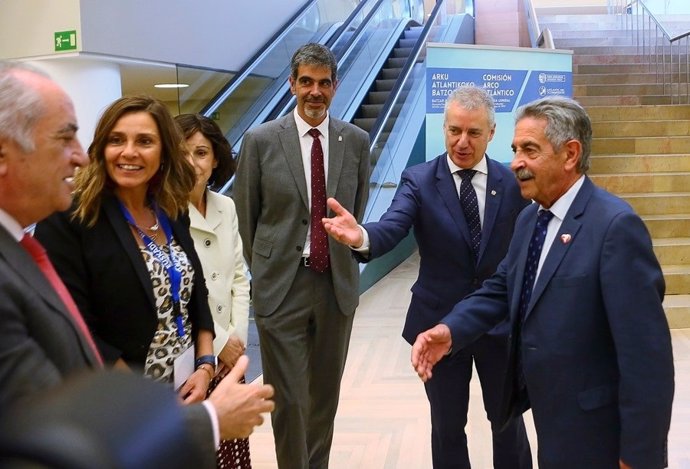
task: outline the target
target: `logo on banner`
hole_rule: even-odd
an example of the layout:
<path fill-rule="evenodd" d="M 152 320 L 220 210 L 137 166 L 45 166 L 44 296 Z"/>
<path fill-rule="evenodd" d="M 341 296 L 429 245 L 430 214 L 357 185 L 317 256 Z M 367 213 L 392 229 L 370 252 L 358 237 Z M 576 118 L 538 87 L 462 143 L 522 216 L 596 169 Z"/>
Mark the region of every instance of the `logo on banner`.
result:
<path fill-rule="evenodd" d="M 464 85 L 471 85 L 484 88 L 494 100 L 496 113 L 512 113 L 517 106 L 542 97 L 553 96 L 572 96 L 572 72 L 535 71 L 521 70 L 442 68 L 428 68 L 427 73 L 427 113 L 442 113 L 448 96 L 457 88 Z"/>
<path fill-rule="evenodd" d="M 496 112 L 512 112 L 528 72 L 521 70 L 492 70 L 470 69 L 430 68 L 427 72 L 428 83 L 427 108 L 427 113 L 442 113 L 448 96 L 457 88 L 464 85 L 471 85 L 484 88 L 494 100 Z"/>

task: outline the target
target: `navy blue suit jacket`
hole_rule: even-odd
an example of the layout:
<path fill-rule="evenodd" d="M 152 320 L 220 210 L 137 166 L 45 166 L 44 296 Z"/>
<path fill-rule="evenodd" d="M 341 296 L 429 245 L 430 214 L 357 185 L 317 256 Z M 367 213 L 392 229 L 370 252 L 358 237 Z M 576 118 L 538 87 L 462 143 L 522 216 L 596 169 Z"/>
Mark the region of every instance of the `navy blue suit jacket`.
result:
<path fill-rule="evenodd" d="M 652 249 L 651 239 L 645 226 L 627 203 L 599 188 L 587 178 L 573 202 L 548 253 L 536 283 L 523 324 L 518 322 L 518 306 L 529 241 L 536 221 L 537 203 L 527 209 L 518 218 L 508 253 L 496 272 L 481 288 L 457 305 L 442 321 L 451 329 L 454 353 L 509 316 L 511 324 L 511 364 L 507 376 L 504 417 L 521 412 L 531 403 L 538 439 L 540 468 L 617 468 L 619 457 L 634 468 L 664 468 L 674 386 L 672 349 L 669 330 L 662 305 L 665 287 L 662 272 Z M 517 352 L 521 357 L 529 403 L 518 396 L 515 377 Z M 518 332 L 522 342 L 518 348 Z"/>
<path fill-rule="evenodd" d="M 378 222 L 363 225 L 370 237 L 370 253 L 367 259 L 357 256 L 360 261 L 366 261 L 382 255 L 394 248 L 412 228 L 419 247 L 420 261 L 419 276 L 412 288 L 412 296 L 402 336 L 412 344 L 419 333 L 437 324 L 459 300 L 479 287 L 483 281 L 494 272 L 505 253 L 511 238 L 516 217 L 528 202 L 522 198 L 514 176 L 507 167 L 488 158 L 488 177 L 480 251 L 478 263 L 474 265 L 468 228 L 459 199 L 456 184 L 450 171 L 445 153 L 430 161 L 410 167 L 403 172 L 400 187 L 387 211 Z"/>

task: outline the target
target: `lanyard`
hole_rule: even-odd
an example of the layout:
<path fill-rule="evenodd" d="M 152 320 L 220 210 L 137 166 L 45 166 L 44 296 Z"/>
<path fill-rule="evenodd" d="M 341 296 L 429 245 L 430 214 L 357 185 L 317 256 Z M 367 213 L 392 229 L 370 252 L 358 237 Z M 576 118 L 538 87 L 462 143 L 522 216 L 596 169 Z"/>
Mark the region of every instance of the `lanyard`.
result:
<path fill-rule="evenodd" d="M 173 234 L 169 220 L 166 214 L 156 206 L 155 212 L 165 234 L 169 252 L 169 256 L 164 253 L 158 244 L 138 227 L 130 213 L 121 201 L 119 201 L 120 208 L 128 223 L 135 228 L 142 240 L 146 249 L 159 261 L 166 270 L 170 278 L 173 309 L 179 337 L 184 337 L 185 333 L 180 304 L 180 295 L 182 271 L 174 254 L 172 243 Z"/>

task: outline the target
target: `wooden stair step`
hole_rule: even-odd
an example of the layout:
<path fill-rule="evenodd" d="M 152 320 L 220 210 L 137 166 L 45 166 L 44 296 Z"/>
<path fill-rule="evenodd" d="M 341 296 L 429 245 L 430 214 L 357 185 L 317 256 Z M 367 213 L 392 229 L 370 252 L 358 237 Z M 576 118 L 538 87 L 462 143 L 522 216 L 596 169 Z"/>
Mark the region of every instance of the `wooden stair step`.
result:
<path fill-rule="evenodd" d="M 592 145 L 592 154 L 596 155 L 609 154 L 629 154 L 682 153 L 690 149 L 690 136 L 665 136 L 663 137 L 626 137 L 594 138 Z"/>
<path fill-rule="evenodd" d="M 654 239 L 661 238 L 676 238 L 690 235 L 690 214 L 659 214 L 657 215 L 647 215 L 642 217 L 651 235 Z M 688 280 L 690 283 L 690 276 Z"/>
<path fill-rule="evenodd" d="M 655 193 L 619 193 L 617 195 L 627 201 L 640 216 L 666 214 L 666 215 L 690 213 L 690 193 L 686 192 L 676 192 L 672 193 L 664 192 L 659 192 Z"/>
<path fill-rule="evenodd" d="M 690 105 L 659 105 L 655 106 L 645 105 L 634 105 L 622 107 L 618 105 L 613 106 L 605 106 L 589 107 L 587 110 L 593 123 L 605 121 L 620 121 L 650 119 L 655 120 L 659 120 L 666 119 L 670 120 L 687 119 L 690 114 Z"/>
<path fill-rule="evenodd" d="M 650 119 L 646 120 L 621 121 L 609 122 L 593 122 L 593 132 L 596 137 L 618 136 L 643 137 L 682 136 L 690 135 L 690 120 L 659 120 Z"/>
<path fill-rule="evenodd" d="M 685 328 L 690 328 L 690 295 L 672 294 L 666 294 L 663 304 L 670 329 Z"/>
<path fill-rule="evenodd" d="M 690 172 L 683 173 L 633 173 L 611 174 L 593 174 L 589 176 L 597 185 L 615 194 L 640 192 L 644 193 L 657 192 L 677 192 L 685 190 L 690 187 Z"/>
<path fill-rule="evenodd" d="M 615 105 L 622 106 L 649 105 L 672 105 L 670 96 L 661 95 L 647 96 L 625 95 L 627 96 L 576 96 L 575 99 L 582 105 L 588 108 L 591 106 L 611 106 Z"/>
<path fill-rule="evenodd" d="M 690 171 L 690 154 L 660 154 L 638 155 L 599 155 L 590 157 L 590 173 L 598 175 L 607 175 L 619 173 L 634 173 L 651 172 L 655 173 L 672 172 L 683 172 Z"/>
<path fill-rule="evenodd" d="M 653 245 L 654 251 L 661 265 L 677 265 L 688 266 L 690 269 L 690 238 L 679 238 L 673 237 L 675 238 L 653 238 Z M 685 293 L 690 294 L 690 290 Z"/>

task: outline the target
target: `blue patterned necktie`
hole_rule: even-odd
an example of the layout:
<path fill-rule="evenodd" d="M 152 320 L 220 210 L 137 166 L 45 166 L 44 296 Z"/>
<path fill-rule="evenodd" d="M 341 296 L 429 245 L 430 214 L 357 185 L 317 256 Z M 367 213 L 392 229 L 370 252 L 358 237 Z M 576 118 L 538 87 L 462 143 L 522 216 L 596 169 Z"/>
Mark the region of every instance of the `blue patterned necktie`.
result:
<path fill-rule="evenodd" d="M 471 241 L 471 245 L 475 262 L 478 258 L 481 239 L 481 227 L 477 196 L 471 181 L 477 170 L 468 170 L 462 170 L 458 172 L 461 178 L 461 182 L 459 194 L 462 208 L 469 230 Z"/>
<path fill-rule="evenodd" d="M 529 245 L 527 259 L 525 266 L 523 282 L 521 293 L 519 313 L 521 322 L 524 319 L 528 305 L 530 301 L 533 288 L 535 283 L 538 266 L 549 222 L 553 216 L 552 212 L 545 210 L 539 210 L 537 220 Z"/>

